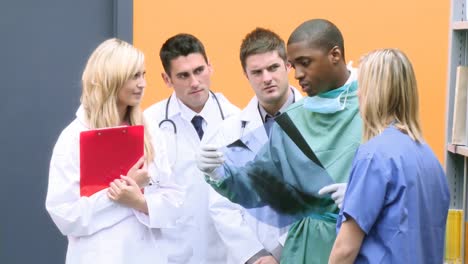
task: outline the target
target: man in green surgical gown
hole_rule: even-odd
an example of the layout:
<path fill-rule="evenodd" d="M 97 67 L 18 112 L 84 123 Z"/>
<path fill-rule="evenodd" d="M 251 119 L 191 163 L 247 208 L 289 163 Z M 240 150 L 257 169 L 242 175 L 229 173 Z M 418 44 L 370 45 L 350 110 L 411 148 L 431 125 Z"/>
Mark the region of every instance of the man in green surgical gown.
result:
<path fill-rule="evenodd" d="M 260 147 L 254 159 L 241 167 L 230 157 L 236 153 L 226 153 L 226 162 L 220 146 L 206 145 L 202 146 L 198 162 L 198 166 L 214 189 L 234 202 L 248 208 L 268 205 L 283 214 L 297 216 L 299 220 L 290 227 L 280 263 L 327 263 L 336 235 L 336 219 L 350 170 L 353 157 L 361 141 L 361 122 L 358 107 L 356 70 L 346 67 L 343 38 L 338 28 L 328 20 L 315 19 L 304 22 L 291 34 L 287 44 L 288 59 L 295 70 L 295 76 L 303 90 L 308 96 L 292 105 L 283 114 L 276 118 L 276 123 L 271 127 L 269 142 Z M 255 137 L 251 136 L 248 140 L 240 139 L 247 147 Z"/>

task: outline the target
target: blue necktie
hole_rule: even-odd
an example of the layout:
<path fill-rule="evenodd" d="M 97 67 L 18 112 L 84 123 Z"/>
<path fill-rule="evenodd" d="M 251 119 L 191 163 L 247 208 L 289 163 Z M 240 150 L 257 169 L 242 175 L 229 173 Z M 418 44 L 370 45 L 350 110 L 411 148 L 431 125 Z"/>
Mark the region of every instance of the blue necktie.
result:
<path fill-rule="evenodd" d="M 203 117 L 197 115 L 196 117 L 195 115 L 191 121 L 200 139 L 201 140 L 203 136 L 204 132 L 202 126 L 203 121 Z"/>
<path fill-rule="evenodd" d="M 264 125 L 266 132 L 269 138 L 271 136 L 270 134 L 271 128 L 274 122 L 275 118 L 281 114 L 282 113 L 278 112 L 273 116 L 266 114 L 265 119 Z"/>
<path fill-rule="evenodd" d="M 271 115 L 266 115 L 265 117 L 265 121 L 264 125 L 266 132 L 268 136 L 269 138 L 270 136 L 270 131 L 272 126 L 274 122 L 274 117 L 270 116 Z"/>

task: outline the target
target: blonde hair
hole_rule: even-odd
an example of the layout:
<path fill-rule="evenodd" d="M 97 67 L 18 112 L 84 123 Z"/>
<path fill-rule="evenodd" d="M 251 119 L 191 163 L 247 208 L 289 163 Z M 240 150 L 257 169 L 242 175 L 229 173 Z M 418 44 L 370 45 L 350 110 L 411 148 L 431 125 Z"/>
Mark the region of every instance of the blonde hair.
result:
<path fill-rule="evenodd" d="M 94 129 L 108 127 L 112 127 L 121 125 L 117 106 L 118 94 L 123 85 L 139 71 L 144 64 L 144 54 L 130 44 L 120 39 L 113 38 L 105 41 L 98 46 L 93 52 L 89 58 L 84 70 L 82 77 L 82 91 L 81 102 L 84 108 L 86 120 L 90 129 Z M 145 137 L 144 142 L 146 159 L 150 162 L 153 158 L 153 150 L 150 137 L 139 105 L 137 106 L 128 106 L 126 116 L 129 125 L 145 125 Z"/>
<path fill-rule="evenodd" d="M 380 49 L 372 52 L 366 55 L 361 59 L 358 76 L 360 103 L 360 109 L 363 121 L 363 141 L 365 142 L 378 135 L 390 124 L 394 123 L 395 127 L 409 136 L 414 140 L 418 142 L 422 142 L 422 135 L 419 117 L 419 104 L 417 84 L 412 64 L 404 53 L 397 49 Z"/>

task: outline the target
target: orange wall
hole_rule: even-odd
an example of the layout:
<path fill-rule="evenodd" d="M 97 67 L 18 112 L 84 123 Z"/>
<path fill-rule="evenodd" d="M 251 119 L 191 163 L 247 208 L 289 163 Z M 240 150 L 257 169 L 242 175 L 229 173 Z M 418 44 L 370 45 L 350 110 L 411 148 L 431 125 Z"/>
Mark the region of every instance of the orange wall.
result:
<path fill-rule="evenodd" d="M 160 76 L 162 69 L 158 54 L 161 46 L 166 39 L 177 33 L 185 32 L 193 34 L 203 41 L 214 70 L 212 90 L 221 91 L 234 103 L 243 108 L 254 94 L 243 75 L 238 56 L 240 43 L 244 35 L 258 26 L 269 28 L 283 37 L 286 41 L 293 29 L 304 21 L 313 18 L 326 18 L 335 23 L 343 33 L 345 41 L 346 59 L 357 62 L 362 54 L 377 48 L 394 47 L 402 49 L 411 58 L 418 79 L 421 104 L 421 114 L 424 136 L 442 162 L 444 152 L 448 42 L 449 15 L 450 1 L 395 0 L 391 2 L 370 0 L 352 1 L 294 1 L 289 4 L 283 1 L 247 0 L 227 1 L 212 0 L 184 1 L 138 0 L 134 2 L 134 44 L 146 54 L 148 87 L 143 101 L 144 108 L 168 96 L 172 90 L 166 87 Z M 291 71 L 290 76 L 293 84 L 297 85 Z"/>

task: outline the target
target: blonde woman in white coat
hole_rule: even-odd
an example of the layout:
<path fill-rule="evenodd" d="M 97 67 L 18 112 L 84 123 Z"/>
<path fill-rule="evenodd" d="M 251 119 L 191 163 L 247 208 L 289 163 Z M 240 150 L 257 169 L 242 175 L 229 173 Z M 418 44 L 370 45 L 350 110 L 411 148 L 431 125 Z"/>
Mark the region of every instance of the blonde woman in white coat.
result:
<path fill-rule="evenodd" d="M 169 181 L 170 172 L 167 160 L 165 145 L 161 142 L 156 129 L 145 128 L 145 157 L 139 160 L 126 176 L 111 183 L 109 188 L 104 189 L 88 197 L 80 197 L 79 135 L 81 131 L 123 125 L 141 125 L 145 123 L 139 106 L 146 85 L 143 53 L 124 41 L 117 39 L 109 39 L 100 44 L 91 55 L 83 72 L 82 81 L 83 90 L 80 107 L 77 112 L 76 119 L 63 130 L 54 148 L 50 164 L 49 181 L 46 203 L 46 208 L 54 222 L 62 233 L 68 237 L 68 245 L 66 263 L 70 264 L 81 263 L 110 263 L 114 264 L 147 263 L 167 263 L 167 257 L 159 244 L 160 229 L 173 227 L 180 214 L 180 209 L 184 196 L 183 189 Z M 150 180 L 158 184 L 147 185 Z M 138 170 L 143 163 L 147 165 Z M 144 187 L 144 194 L 139 190 Z"/>

